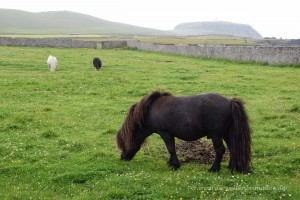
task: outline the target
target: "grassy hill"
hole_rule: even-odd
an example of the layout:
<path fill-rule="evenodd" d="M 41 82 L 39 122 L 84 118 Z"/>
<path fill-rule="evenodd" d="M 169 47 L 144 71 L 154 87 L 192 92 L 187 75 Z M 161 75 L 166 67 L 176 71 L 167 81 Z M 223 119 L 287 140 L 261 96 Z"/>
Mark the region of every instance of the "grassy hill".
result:
<path fill-rule="evenodd" d="M 228 35 L 241 37 L 245 37 L 257 39 L 261 39 L 262 37 L 258 32 L 249 25 L 229 22 L 219 21 L 213 21 L 209 22 L 201 22 L 185 23 L 177 25 L 174 29 L 174 32 L 178 34 L 185 35 Z"/>
<path fill-rule="evenodd" d="M 125 34 L 148 35 L 162 35 L 166 34 L 166 32 L 158 30 L 113 22 L 87 15 L 68 11 L 59 11 L 43 12 L 35 13 L 17 10 L 5 9 L 0 9 L 0 33 L 4 34 L 8 34 L 12 33 L 17 34 Z"/>
<path fill-rule="evenodd" d="M 249 25 L 232 23 L 230 22 L 200 22 L 179 24 L 173 30 L 165 31 L 119 23 L 105 20 L 95 17 L 83 14 L 67 11 L 57 11 L 33 13 L 19 10 L 5 9 L 0 9 L 0 34 L 75 34 L 122 35 L 165 36 L 184 36 L 188 35 L 191 36 L 214 35 L 226 35 L 259 39 L 263 37 Z"/>

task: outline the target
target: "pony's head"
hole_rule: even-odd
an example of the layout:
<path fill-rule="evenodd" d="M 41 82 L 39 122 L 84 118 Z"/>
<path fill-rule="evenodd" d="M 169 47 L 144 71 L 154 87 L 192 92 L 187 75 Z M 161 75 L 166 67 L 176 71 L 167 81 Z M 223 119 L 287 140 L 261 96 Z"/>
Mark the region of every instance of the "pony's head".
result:
<path fill-rule="evenodd" d="M 125 120 L 121 128 L 118 132 L 116 138 L 116 143 L 117 147 L 121 150 L 121 160 L 131 160 L 139 150 L 146 139 L 151 133 L 146 131 L 145 124 L 145 120 L 148 110 L 153 102 L 161 96 L 172 95 L 168 93 L 162 93 L 158 91 L 155 91 L 141 99 L 141 101 L 132 105 L 130 108 Z"/>
<path fill-rule="evenodd" d="M 121 159 L 124 160 L 131 160 L 135 155 L 140 148 L 142 143 L 143 142 L 140 143 L 136 141 L 136 132 L 138 127 L 136 122 L 135 120 L 134 113 L 136 105 L 135 103 L 134 105 L 132 105 L 124 122 L 121 128 L 118 132 L 116 138 L 116 143 L 118 148 L 122 151 L 121 155 Z"/>

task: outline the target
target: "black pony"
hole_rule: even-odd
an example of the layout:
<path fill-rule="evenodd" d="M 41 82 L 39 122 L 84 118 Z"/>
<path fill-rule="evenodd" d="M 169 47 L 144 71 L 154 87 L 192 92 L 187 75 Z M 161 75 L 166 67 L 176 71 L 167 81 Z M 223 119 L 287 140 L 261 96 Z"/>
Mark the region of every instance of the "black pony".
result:
<path fill-rule="evenodd" d="M 94 67 L 97 71 L 101 69 L 102 65 L 102 63 L 100 59 L 101 58 L 96 57 L 93 59 L 93 63 Z"/>
<path fill-rule="evenodd" d="M 236 98 L 230 99 L 218 94 L 212 93 L 203 94 L 192 96 L 177 97 L 167 92 L 155 91 L 141 99 L 141 101 L 132 105 L 123 124 L 116 137 L 116 143 L 118 148 L 122 151 L 121 155 L 121 159 L 126 160 L 131 160 L 139 150 L 145 139 L 153 133 L 159 134 L 164 141 L 168 150 L 170 157 L 168 163 L 174 171 L 180 167 L 180 163 L 177 157 L 175 147 L 175 137 L 187 141 L 193 141 L 205 136 L 212 139 L 213 144 L 216 154 L 214 162 L 209 170 L 211 172 L 219 171 L 221 167 L 220 165 L 225 149 L 223 139 L 230 151 L 229 169 L 234 170 L 240 173 L 247 173 L 250 171 L 251 157 L 251 134 L 247 114 L 241 100 Z"/>

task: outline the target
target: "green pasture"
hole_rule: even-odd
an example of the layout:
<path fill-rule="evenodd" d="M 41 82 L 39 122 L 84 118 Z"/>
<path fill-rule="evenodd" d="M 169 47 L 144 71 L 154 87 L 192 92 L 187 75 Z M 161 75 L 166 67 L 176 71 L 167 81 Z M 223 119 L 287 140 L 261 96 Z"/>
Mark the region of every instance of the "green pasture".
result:
<path fill-rule="evenodd" d="M 245 63 L 161 54 L 121 49 L 108 50 L 18 47 L 2 47 L 0 52 L 0 199 L 220 199 L 300 199 L 300 72 L 299 68 L 266 66 L 253 63 Z M 227 168 L 228 160 L 222 163 L 222 170 L 218 173 L 208 173 L 209 165 L 200 165 L 196 162 L 183 164 L 179 170 L 171 171 L 166 162 L 168 158 L 163 141 L 155 134 L 148 138 L 147 142 L 131 162 L 120 161 L 120 154 L 115 145 L 115 136 L 123 121 L 130 106 L 155 89 L 165 90 L 177 95 L 192 95 L 200 93 L 215 92 L 231 97 L 239 97 L 245 101 L 251 124 L 253 140 L 253 174 L 231 174 Z M 46 61 L 49 54 L 58 57 L 58 70 L 52 74 L 48 69 Z M 92 60 L 94 56 L 100 56 L 104 65 L 101 71 L 93 71 Z"/>

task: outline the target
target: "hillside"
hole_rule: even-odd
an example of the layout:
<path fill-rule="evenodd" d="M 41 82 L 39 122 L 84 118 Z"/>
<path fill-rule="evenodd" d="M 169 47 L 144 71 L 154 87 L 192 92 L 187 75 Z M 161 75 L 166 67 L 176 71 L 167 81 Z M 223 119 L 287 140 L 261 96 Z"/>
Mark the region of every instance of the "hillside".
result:
<path fill-rule="evenodd" d="M 262 37 L 258 32 L 249 25 L 220 21 L 214 21 L 210 22 L 203 22 L 183 23 L 178 25 L 174 28 L 173 32 L 180 35 L 228 35 L 242 37 L 246 37 L 256 39 L 261 39 Z"/>
<path fill-rule="evenodd" d="M 59 11 L 43 12 L 35 13 L 17 10 L 7 9 L 0 9 L 0 33 L 5 34 L 15 33 L 20 34 L 108 34 L 151 35 L 162 35 L 166 34 L 166 32 L 158 30 L 113 22 L 83 14 L 67 11 Z"/>
<path fill-rule="evenodd" d="M 33 13 L 19 10 L 7 9 L 0 9 L 0 34 L 92 34 L 115 35 L 128 35 L 163 36 L 170 35 L 168 36 L 201 35 L 228 35 L 242 37 L 247 37 L 257 39 L 259 39 L 263 37 L 249 25 L 239 24 L 227 22 L 206 22 L 186 23 L 177 25 L 174 30 L 169 31 L 165 31 L 131 25 L 109 21 L 88 15 L 67 11 L 54 11 Z"/>

